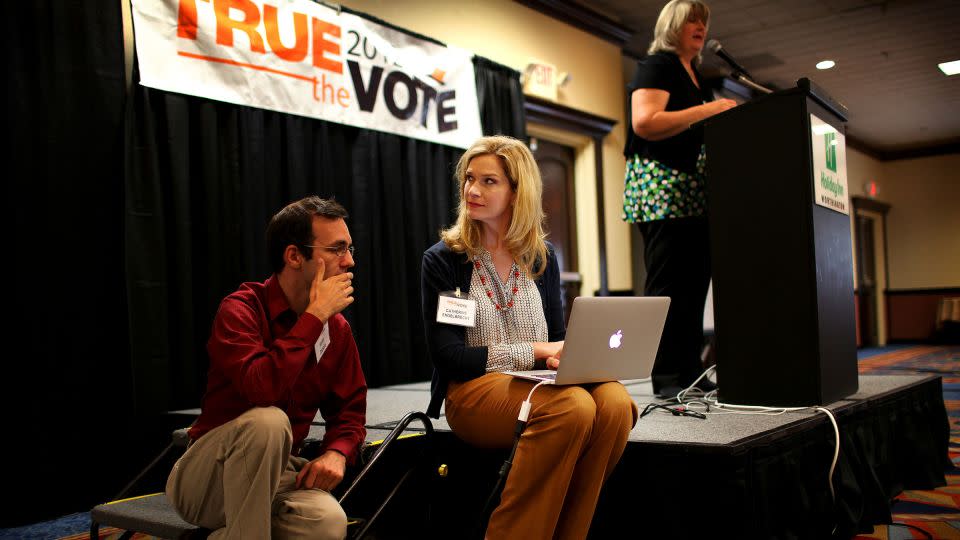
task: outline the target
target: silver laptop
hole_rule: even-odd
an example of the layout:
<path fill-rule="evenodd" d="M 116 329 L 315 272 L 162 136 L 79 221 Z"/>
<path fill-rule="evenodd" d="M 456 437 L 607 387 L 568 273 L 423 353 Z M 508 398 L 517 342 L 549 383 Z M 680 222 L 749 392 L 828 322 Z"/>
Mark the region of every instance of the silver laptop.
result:
<path fill-rule="evenodd" d="M 574 301 L 567 329 L 564 349 L 558 370 L 505 371 L 510 375 L 536 381 L 545 381 L 549 384 L 564 385 L 648 378 L 651 374 L 670 302 L 669 297 L 577 297 Z"/>

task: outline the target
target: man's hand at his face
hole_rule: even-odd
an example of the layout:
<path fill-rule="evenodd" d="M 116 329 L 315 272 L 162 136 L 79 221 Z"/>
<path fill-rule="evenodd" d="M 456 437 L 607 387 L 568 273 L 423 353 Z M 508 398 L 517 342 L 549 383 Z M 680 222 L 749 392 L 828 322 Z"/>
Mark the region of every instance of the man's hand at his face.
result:
<path fill-rule="evenodd" d="M 325 323 L 332 316 L 340 312 L 353 302 L 353 294 L 352 280 L 353 274 L 349 272 L 334 276 L 328 279 L 324 279 L 325 269 L 325 263 L 322 259 L 318 259 L 317 272 L 310 289 L 308 306 L 305 310 Z"/>
<path fill-rule="evenodd" d="M 346 460 L 345 455 L 333 450 L 328 450 L 318 458 L 307 463 L 298 474 L 296 485 L 298 489 L 307 489 L 316 488 L 331 492 L 342 480 L 345 472 Z"/>

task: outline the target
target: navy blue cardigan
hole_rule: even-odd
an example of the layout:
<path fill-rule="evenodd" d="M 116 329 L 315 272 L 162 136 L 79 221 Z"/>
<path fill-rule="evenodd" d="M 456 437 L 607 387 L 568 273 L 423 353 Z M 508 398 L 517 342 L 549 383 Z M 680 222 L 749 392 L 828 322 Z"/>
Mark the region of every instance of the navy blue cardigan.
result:
<path fill-rule="evenodd" d="M 437 323 L 436 318 L 439 293 L 455 291 L 458 286 L 462 293 L 468 293 L 474 267 L 465 254 L 453 252 L 441 241 L 424 252 L 421 271 L 422 313 L 427 342 L 434 368 L 431 387 L 431 399 L 427 412 L 432 418 L 439 418 L 440 408 L 445 397 L 449 381 L 465 381 L 485 375 L 488 353 L 487 346 L 469 347 L 465 345 L 466 327 Z M 559 341 L 565 338 L 558 263 L 552 246 L 547 242 L 548 258 L 546 270 L 535 282 L 540 294 L 548 330 L 548 341 Z"/>

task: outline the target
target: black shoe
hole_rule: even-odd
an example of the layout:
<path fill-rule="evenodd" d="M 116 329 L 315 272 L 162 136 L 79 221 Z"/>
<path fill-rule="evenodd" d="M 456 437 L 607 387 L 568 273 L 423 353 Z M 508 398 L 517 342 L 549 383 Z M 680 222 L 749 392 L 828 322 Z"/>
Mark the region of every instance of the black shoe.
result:
<path fill-rule="evenodd" d="M 717 389 L 717 385 L 708 378 L 705 377 L 697 383 L 696 388 L 698 388 L 705 393 L 708 393 L 712 391 Z"/>
<path fill-rule="evenodd" d="M 668 385 L 658 390 L 654 390 L 655 395 L 660 399 L 671 401 L 675 401 L 678 394 L 688 388 L 689 386 Z M 703 378 L 698 382 L 696 387 L 704 394 L 708 393 L 716 389 L 718 386 L 707 378 Z"/>
<path fill-rule="evenodd" d="M 679 393 L 685 389 L 679 386 L 672 386 L 666 386 L 657 390 L 656 388 L 654 391 L 655 396 L 660 399 L 669 401 L 671 400 L 676 401 L 676 398 Z"/>

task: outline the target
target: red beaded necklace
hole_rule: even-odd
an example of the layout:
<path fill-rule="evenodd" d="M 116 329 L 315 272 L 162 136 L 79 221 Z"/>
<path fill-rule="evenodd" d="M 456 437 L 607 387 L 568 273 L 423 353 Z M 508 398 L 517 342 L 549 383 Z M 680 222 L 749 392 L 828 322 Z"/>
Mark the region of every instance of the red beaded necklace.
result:
<path fill-rule="evenodd" d="M 510 277 L 514 279 L 514 286 L 511 288 L 512 294 L 508 300 L 505 307 L 495 301 L 493 297 L 493 293 L 488 286 L 487 281 L 486 270 L 478 260 L 474 260 L 475 268 L 479 273 L 479 277 L 487 296 L 494 305 L 497 310 L 503 310 L 512 308 L 514 304 L 514 300 L 518 292 L 517 281 L 520 276 L 520 272 L 515 270 L 511 276 L 508 276 L 507 285 L 509 286 Z"/>

